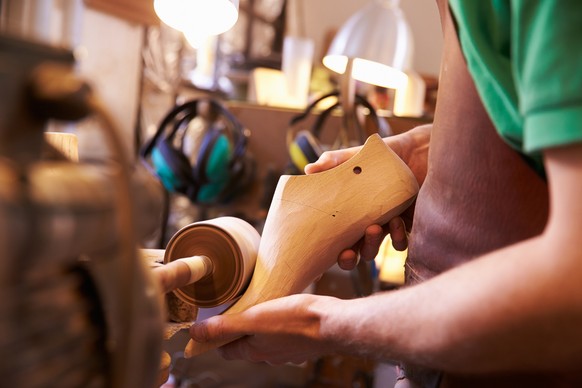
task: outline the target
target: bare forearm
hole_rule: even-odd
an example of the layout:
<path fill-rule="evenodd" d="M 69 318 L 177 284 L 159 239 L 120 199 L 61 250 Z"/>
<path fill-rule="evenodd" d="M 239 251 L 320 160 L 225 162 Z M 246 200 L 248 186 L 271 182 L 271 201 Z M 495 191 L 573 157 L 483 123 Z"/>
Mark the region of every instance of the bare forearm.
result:
<path fill-rule="evenodd" d="M 582 291 L 579 286 L 582 269 L 575 252 L 566 253 L 572 257 L 561 257 L 557 263 L 545 236 L 494 253 L 441 275 L 421 285 L 364 299 L 339 302 L 336 308 L 329 309 L 330 317 L 322 320 L 322 335 L 340 338 L 340 347 L 343 351 L 388 359 L 397 359 L 449 371 L 470 373 L 525 369 L 534 370 L 579 367 L 582 357 L 579 344 L 582 340 Z"/>

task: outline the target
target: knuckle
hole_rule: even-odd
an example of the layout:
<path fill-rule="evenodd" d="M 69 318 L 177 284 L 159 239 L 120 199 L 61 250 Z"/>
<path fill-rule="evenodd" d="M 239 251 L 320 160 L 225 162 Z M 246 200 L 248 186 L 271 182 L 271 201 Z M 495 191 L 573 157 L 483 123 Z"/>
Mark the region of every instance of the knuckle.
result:
<path fill-rule="evenodd" d="M 210 318 L 205 321 L 200 323 L 195 324 L 195 339 L 198 339 L 206 341 L 213 340 L 218 340 L 222 338 L 224 334 L 224 325 L 221 319 Z"/>
<path fill-rule="evenodd" d="M 324 151 L 320 156 L 320 158 L 319 158 L 321 162 L 329 162 L 333 161 L 334 158 L 331 151 Z"/>

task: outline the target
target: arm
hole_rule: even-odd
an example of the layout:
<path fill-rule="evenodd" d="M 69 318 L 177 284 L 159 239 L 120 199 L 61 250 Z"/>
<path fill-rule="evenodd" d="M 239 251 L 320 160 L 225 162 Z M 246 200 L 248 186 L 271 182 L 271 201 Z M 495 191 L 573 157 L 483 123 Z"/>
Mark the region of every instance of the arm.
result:
<path fill-rule="evenodd" d="M 362 340 L 362 347 L 373 352 L 378 351 L 386 357 L 394 357 L 450 371 L 467 372 L 481 372 L 523 368 L 540 370 L 579 367 L 582 355 L 582 254 L 578 249 L 582 220 L 577 214 L 582 214 L 582 145 L 546 151 L 546 158 L 551 196 L 551 215 L 546 230 L 538 237 L 492 253 L 433 279 L 420 286 L 400 291 L 392 297 L 387 295 L 370 298 L 362 303 L 346 301 L 340 318 L 325 317 L 322 331 L 324 337 L 345 330 L 355 317 L 359 317 L 361 332 L 352 330 L 351 336 Z M 373 306 L 381 306 L 373 316 L 362 313 Z M 441 303 L 422 303 L 426 300 L 439 300 Z M 388 346 L 374 345 L 374 341 Z M 418 306 L 411 311 L 407 306 Z M 347 350 L 351 346 L 342 344 Z"/>
<path fill-rule="evenodd" d="M 555 370 L 579 367 L 582 357 L 582 256 L 578 248 L 582 223 L 582 184 L 582 145 L 548 150 L 545 155 L 551 193 L 551 214 L 546 230 L 540 236 L 497 251 L 458 267 L 419 285 L 362 299 L 345 300 L 309 295 L 295 295 L 258 305 L 241 314 L 225 317 L 215 317 L 192 328 L 191 333 L 198 341 L 234 335 L 251 335 L 224 347 L 222 351 L 225 358 L 243 358 L 276 362 L 297 361 L 332 352 L 364 355 L 385 359 L 397 359 L 453 372 L 475 373 L 510 370 Z"/>

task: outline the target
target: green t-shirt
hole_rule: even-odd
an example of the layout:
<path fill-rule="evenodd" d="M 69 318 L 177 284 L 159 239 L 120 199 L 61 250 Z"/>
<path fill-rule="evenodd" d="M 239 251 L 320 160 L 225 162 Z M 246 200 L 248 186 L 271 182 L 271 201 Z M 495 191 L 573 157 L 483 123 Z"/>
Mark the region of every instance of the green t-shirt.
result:
<path fill-rule="evenodd" d="M 449 4 L 456 21 L 460 42 L 471 74 L 487 111 L 502 138 L 515 149 L 525 154 L 539 172 L 543 174 L 541 155 L 543 149 L 582 141 L 582 0 L 450 0 Z"/>

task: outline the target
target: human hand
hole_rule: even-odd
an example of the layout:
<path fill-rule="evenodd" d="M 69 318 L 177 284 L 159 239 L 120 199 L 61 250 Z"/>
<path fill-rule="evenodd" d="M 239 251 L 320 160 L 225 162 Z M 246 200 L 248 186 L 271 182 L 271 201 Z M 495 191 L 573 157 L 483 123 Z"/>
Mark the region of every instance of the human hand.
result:
<path fill-rule="evenodd" d="M 412 225 L 413 205 L 400 216 L 394 218 L 385 225 L 371 225 L 366 229 L 364 237 L 357 242 L 354 246 L 341 252 L 338 258 L 338 264 L 342 269 L 351 270 L 356 266 L 359 260 L 373 260 L 377 254 L 381 244 L 386 235 L 390 234 L 393 246 L 397 250 L 401 251 L 406 249 L 408 243 L 406 229 Z M 406 163 L 416 177 L 420 186 L 423 182 L 427 172 L 428 147 L 432 125 L 423 125 L 399 135 L 383 138 L 384 142 Z M 346 161 L 356 154 L 363 146 L 324 152 L 317 161 L 305 167 L 305 174 L 311 174 L 324 171 L 335 167 Z"/>
<path fill-rule="evenodd" d="M 320 332 L 321 321 L 323 316 L 322 311 L 331 307 L 338 299 L 325 296 L 318 296 L 310 294 L 299 294 L 268 301 L 254 306 L 240 313 L 215 316 L 193 325 L 190 329 L 191 338 L 198 342 L 216 342 L 233 341 L 224 345 L 217 350 L 224 359 L 243 359 L 255 362 L 267 362 L 274 365 L 288 362 L 299 363 L 333 352 L 334 348 L 331 342 L 325 340 Z M 327 306 L 324 310 L 323 305 Z"/>
<path fill-rule="evenodd" d="M 407 248 L 408 238 L 405 223 L 402 217 L 394 217 L 386 224 L 382 226 L 377 224 L 368 226 L 365 231 L 364 237 L 358 241 L 355 245 L 348 249 L 343 250 L 338 257 L 338 266 L 342 269 L 347 270 L 351 270 L 355 268 L 360 260 L 369 261 L 374 260 L 378 253 L 381 244 L 385 237 L 389 234 L 391 238 L 392 244 L 396 250 L 402 251 Z"/>
<path fill-rule="evenodd" d="M 432 124 L 429 124 L 416 127 L 404 133 L 383 138 L 384 143 L 391 148 L 407 165 L 411 170 L 421 186 L 427 173 L 428 148 Z M 327 151 L 322 154 L 316 162 L 306 165 L 304 170 L 307 175 L 325 171 L 333 168 L 341 164 L 349 159 L 361 150 L 362 146 L 359 146 L 336 150 Z"/>

